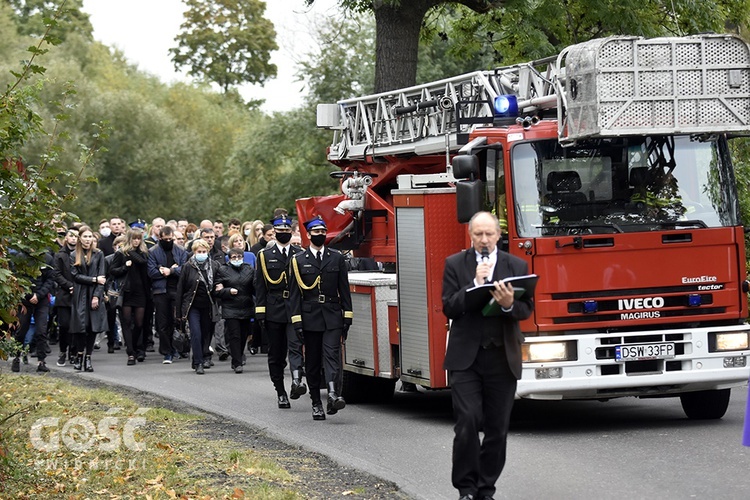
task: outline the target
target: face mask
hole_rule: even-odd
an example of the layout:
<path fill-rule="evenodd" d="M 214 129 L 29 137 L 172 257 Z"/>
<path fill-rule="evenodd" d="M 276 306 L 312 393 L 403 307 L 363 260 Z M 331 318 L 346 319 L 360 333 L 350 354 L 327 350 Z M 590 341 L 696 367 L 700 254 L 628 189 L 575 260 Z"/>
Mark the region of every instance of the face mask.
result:
<path fill-rule="evenodd" d="M 106 238 L 110 236 L 111 234 L 111 229 L 109 228 L 104 228 L 100 230 L 100 232 L 101 236 Z"/>
<path fill-rule="evenodd" d="M 290 233 L 277 233 L 276 235 L 276 239 L 279 243 L 286 244 L 291 240 L 292 234 Z"/>
<path fill-rule="evenodd" d="M 60 231 L 58 232 L 57 233 L 58 237 L 63 238 L 67 235 L 67 232 L 65 231 Z"/>
<path fill-rule="evenodd" d="M 324 234 L 318 234 L 314 235 L 311 235 L 310 238 L 311 243 L 317 247 L 320 247 L 324 245 L 326 239 L 326 235 Z"/>
<path fill-rule="evenodd" d="M 251 234 L 251 230 L 250 229 L 246 229 L 245 231 L 244 229 L 244 234 L 246 237 L 250 235 Z"/>
<path fill-rule="evenodd" d="M 194 256 L 196 261 L 199 263 L 203 263 L 204 262 L 208 259 L 208 254 L 195 254 Z"/>
<path fill-rule="evenodd" d="M 168 251 L 172 251 L 174 242 L 172 241 L 167 241 L 161 240 L 160 239 L 159 244 L 163 250 Z"/>
<path fill-rule="evenodd" d="M 230 264 L 235 267 L 238 268 L 242 266 L 243 262 L 243 261 L 230 260 Z"/>

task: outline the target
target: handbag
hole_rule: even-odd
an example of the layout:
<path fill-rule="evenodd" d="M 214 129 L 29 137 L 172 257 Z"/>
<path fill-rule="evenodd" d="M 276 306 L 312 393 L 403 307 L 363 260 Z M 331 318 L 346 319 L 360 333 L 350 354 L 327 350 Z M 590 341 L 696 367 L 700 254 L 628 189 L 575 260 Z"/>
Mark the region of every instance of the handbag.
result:
<path fill-rule="evenodd" d="M 189 351 L 190 340 L 186 332 L 182 331 L 179 329 L 174 329 L 173 334 L 172 343 L 173 347 L 177 352 L 181 353 Z"/>

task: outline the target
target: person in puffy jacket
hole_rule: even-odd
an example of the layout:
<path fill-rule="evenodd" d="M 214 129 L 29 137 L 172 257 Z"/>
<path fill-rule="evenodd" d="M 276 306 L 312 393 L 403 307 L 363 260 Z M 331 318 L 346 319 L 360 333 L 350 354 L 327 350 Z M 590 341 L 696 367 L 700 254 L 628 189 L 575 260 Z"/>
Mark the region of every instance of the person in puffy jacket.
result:
<path fill-rule="evenodd" d="M 225 322 L 225 340 L 228 345 L 232 360 L 231 364 L 235 373 L 242 373 L 243 369 L 242 356 L 250 332 L 254 306 L 254 267 L 244 261 L 244 247 L 236 247 L 229 250 L 229 262 L 219 268 L 216 279 L 216 295 L 221 298 L 222 308 L 222 316 Z"/>

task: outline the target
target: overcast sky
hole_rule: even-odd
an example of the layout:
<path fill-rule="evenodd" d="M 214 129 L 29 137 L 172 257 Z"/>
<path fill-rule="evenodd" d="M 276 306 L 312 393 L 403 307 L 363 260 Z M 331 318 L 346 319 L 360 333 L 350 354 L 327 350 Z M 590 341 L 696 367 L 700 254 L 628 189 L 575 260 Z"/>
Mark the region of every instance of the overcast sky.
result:
<path fill-rule="evenodd" d="M 83 0 L 83 10 L 89 14 L 94 30 L 94 38 L 102 43 L 120 49 L 131 63 L 137 64 L 140 69 L 157 76 L 165 83 L 188 79 L 184 73 L 175 73 L 168 50 L 176 45 L 174 39 L 182 23 L 185 4 L 180 0 Z M 266 99 L 263 111 L 286 111 L 297 107 L 302 101 L 303 95 L 299 92 L 304 84 L 294 81 L 295 61 L 302 59 L 312 43 L 310 36 L 315 20 L 319 22 L 323 16 L 335 15 L 339 11 L 335 0 L 316 0 L 312 8 L 305 7 L 304 0 L 267 0 L 266 17 L 274 23 L 280 49 L 272 54 L 271 62 L 278 66 L 278 77 L 270 81 L 262 88 L 255 86 L 244 86 L 239 90 L 245 99 Z"/>

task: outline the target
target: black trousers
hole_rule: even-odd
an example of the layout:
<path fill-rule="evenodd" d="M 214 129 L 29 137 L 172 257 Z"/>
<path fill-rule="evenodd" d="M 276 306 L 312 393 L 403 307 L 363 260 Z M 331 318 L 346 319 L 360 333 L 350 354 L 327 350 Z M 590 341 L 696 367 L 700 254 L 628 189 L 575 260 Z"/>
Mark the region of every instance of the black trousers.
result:
<path fill-rule="evenodd" d="M 169 355 L 173 354 L 173 345 L 172 340 L 175 326 L 174 322 L 175 314 L 175 295 L 169 291 L 162 294 L 155 294 L 153 297 L 153 310 L 155 311 L 156 327 L 159 339 L 159 353 L 163 355 Z M 143 338 L 144 346 L 150 342 L 153 342 L 147 324 L 147 320 L 144 319 L 144 331 Z M 145 316 L 147 319 L 149 312 L 149 308 L 146 307 Z"/>
<path fill-rule="evenodd" d="M 454 428 L 452 482 L 461 495 L 471 494 L 476 497 L 493 496 L 495 492 L 495 484 L 503 469 L 506 459 L 506 447 L 507 435 L 517 382 L 508 365 L 504 348 L 480 349 L 474 362 L 467 370 L 449 371 L 453 406 L 456 423 Z M 485 434 L 480 443 L 479 431 Z"/>
<path fill-rule="evenodd" d="M 243 351 L 251 330 L 251 318 L 246 318 L 242 319 L 224 319 L 224 339 L 228 347 L 231 358 L 231 365 L 233 369 L 242 365 Z"/>
<path fill-rule="evenodd" d="M 59 344 L 59 353 L 68 353 L 69 348 L 72 354 L 74 350 L 73 345 L 72 334 L 70 333 L 71 311 L 70 306 L 60 306 L 55 308 L 57 316 Z"/>
<path fill-rule="evenodd" d="M 34 304 L 24 302 L 26 312 L 19 312 L 18 316 L 20 325 L 15 335 L 16 342 L 23 343 L 30 326 L 32 316 L 34 317 L 35 325 L 35 332 L 31 343 L 35 344 L 38 361 L 44 361 L 47 355 L 48 343 L 48 338 L 47 334 L 50 308 L 49 305 L 49 300 L 46 296 Z"/>
<path fill-rule="evenodd" d="M 117 325 L 116 321 L 118 312 L 115 304 L 111 301 L 105 302 L 108 324 L 107 339 L 107 343 L 108 347 L 114 347 L 115 342 L 117 338 Z"/>
<path fill-rule="evenodd" d="M 305 362 L 307 382 L 310 390 L 310 394 L 313 404 L 321 402 L 320 392 L 321 386 L 321 368 L 325 369 L 325 381 L 326 389 L 331 381 L 338 384 L 341 368 L 341 342 L 342 328 L 322 332 L 310 331 L 304 331 Z"/>

